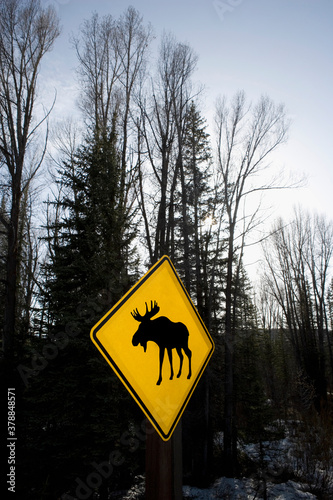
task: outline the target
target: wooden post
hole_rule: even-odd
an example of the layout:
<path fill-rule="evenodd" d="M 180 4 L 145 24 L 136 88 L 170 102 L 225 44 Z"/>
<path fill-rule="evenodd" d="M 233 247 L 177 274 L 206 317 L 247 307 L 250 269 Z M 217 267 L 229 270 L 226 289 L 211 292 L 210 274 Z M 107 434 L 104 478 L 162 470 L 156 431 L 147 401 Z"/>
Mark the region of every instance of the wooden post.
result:
<path fill-rule="evenodd" d="M 156 431 L 152 428 L 150 423 L 147 423 L 146 460 L 146 491 L 145 500 L 182 500 L 182 434 L 181 423 L 179 422 L 169 441 L 163 441 Z"/>

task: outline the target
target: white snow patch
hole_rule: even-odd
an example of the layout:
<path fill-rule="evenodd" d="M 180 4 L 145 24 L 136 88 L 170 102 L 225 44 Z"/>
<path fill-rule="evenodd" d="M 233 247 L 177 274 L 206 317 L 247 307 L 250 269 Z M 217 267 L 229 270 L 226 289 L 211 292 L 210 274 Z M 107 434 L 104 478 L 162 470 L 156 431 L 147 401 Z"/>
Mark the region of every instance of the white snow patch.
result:
<path fill-rule="evenodd" d="M 230 478 L 222 477 L 216 480 L 210 488 L 204 489 L 188 486 L 183 486 L 183 500 L 209 500 L 213 499 L 234 500 L 294 500 L 314 500 L 318 498 L 308 490 L 319 491 L 323 485 L 327 493 L 332 495 L 326 498 L 333 498 L 333 470 L 332 466 L 322 468 L 322 464 L 314 462 L 314 471 L 304 468 L 304 457 L 299 456 L 300 451 L 294 428 L 298 422 L 286 422 L 284 438 L 263 442 L 260 447 L 259 443 L 251 444 L 239 443 L 239 450 L 246 455 L 257 464 L 256 476 L 245 478 Z M 123 500 L 142 500 L 144 496 L 144 477 L 142 476 L 137 479 L 137 484 L 132 487 L 123 498 Z M 215 439 L 216 446 L 221 443 L 223 436 L 220 432 Z M 297 481 L 290 480 L 286 481 L 288 475 Z M 284 478 L 286 482 L 282 482 Z"/>
<path fill-rule="evenodd" d="M 264 500 L 264 485 L 252 479 L 239 479 L 221 478 L 215 482 L 212 488 L 203 490 L 186 486 L 183 487 L 183 498 L 187 500 L 208 500 L 220 498 L 226 500 L 255 500 Z M 266 494 L 268 499 L 283 500 L 316 500 L 316 496 L 303 490 L 304 486 L 289 480 L 286 484 L 277 484 L 267 483 L 266 488 Z"/>

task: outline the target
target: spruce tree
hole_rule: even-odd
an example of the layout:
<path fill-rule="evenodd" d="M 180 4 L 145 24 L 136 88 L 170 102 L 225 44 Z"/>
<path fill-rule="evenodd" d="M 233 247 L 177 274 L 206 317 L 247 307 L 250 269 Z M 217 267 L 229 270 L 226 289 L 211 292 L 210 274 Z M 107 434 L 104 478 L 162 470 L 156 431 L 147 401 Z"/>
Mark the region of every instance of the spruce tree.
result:
<path fill-rule="evenodd" d="M 28 442 L 35 444 L 38 478 L 28 463 L 24 464 L 29 476 L 28 483 L 36 483 L 50 493 L 59 495 L 67 491 L 75 494 L 76 477 L 84 479 L 93 471 L 91 463 L 109 462 L 110 451 L 119 449 L 119 441 L 131 422 L 142 423 L 142 415 L 116 377 L 91 342 L 89 335 L 91 328 L 121 297 L 137 278 L 135 274 L 135 260 L 131 263 L 131 245 L 134 234 L 132 221 L 128 210 L 124 207 L 120 190 L 120 157 L 117 150 L 116 123 L 108 133 L 96 131 L 88 141 L 78 149 L 73 162 L 64 162 L 60 178 L 62 195 L 56 203 L 58 217 L 48 227 L 50 258 L 44 272 L 47 278 L 45 300 L 48 311 L 48 324 L 44 326 L 44 333 L 49 336 L 45 342 L 36 343 L 35 350 L 47 352 L 46 344 L 59 347 L 56 355 L 47 360 L 47 365 L 39 377 L 31 376 L 26 396 Z M 107 477 L 96 487 L 102 498 L 106 498 L 109 484 L 114 488 L 124 485 L 122 475 L 129 480 L 130 469 L 137 466 L 137 454 L 132 453 L 126 461 L 126 466 Z M 27 455 L 34 453 L 30 448 Z M 42 439 L 37 436 L 42 431 Z"/>
<path fill-rule="evenodd" d="M 212 190 L 210 185 L 211 175 L 211 151 L 209 139 L 209 135 L 206 131 L 206 124 L 193 101 L 189 106 L 185 119 L 183 145 L 182 173 L 175 199 L 176 205 L 176 218 L 177 250 L 176 255 L 177 267 L 186 279 L 186 267 L 188 268 L 190 277 L 185 284 L 190 294 L 196 301 L 200 314 L 204 313 L 205 301 L 204 278 L 204 267 L 201 260 L 207 258 L 203 250 L 205 243 L 202 229 L 205 221 L 210 213 L 212 205 Z M 185 243 L 185 233 L 188 241 Z M 185 245 L 189 248 L 185 251 Z"/>
<path fill-rule="evenodd" d="M 201 316 L 206 324 L 212 324 L 209 316 L 213 313 L 210 302 L 211 268 L 212 256 L 208 232 L 203 229 L 207 217 L 212 215 L 213 207 L 213 200 L 211 182 L 211 149 L 205 121 L 201 116 L 196 104 L 192 102 L 189 106 L 185 117 L 183 143 L 183 157 L 179 165 L 179 181 L 177 190 L 175 194 L 175 262 L 187 289 L 195 303 Z M 192 482 L 198 486 L 207 486 L 211 480 L 212 464 L 212 439 L 210 388 L 211 379 L 207 370 L 199 383 L 193 395 L 183 418 L 183 442 L 184 472 L 188 482 Z"/>
<path fill-rule="evenodd" d="M 235 283 L 235 295 L 233 321 L 234 325 L 236 353 L 235 358 L 235 388 L 237 397 L 235 398 L 237 419 L 237 434 L 245 440 L 262 441 L 265 436 L 265 430 L 270 418 L 270 412 L 265 391 L 263 376 L 261 369 L 262 362 L 265 355 L 263 351 L 263 339 L 258 324 L 257 311 L 253 301 L 253 291 L 244 267 L 241 265 L 239 270 L 237 283 Z"/>
<path fill-rule="evenodd" d="M 115 303 L 127 289 L 130 281 L 128 265 L 130 253 L 130 246 L 135 234 L 130 224 L 129 213 L 121 202 L 122 196 L 120 189 L 120 160 L 116 145 L 115 126 L 109 134 L 97 134 L 78 150 L 74 164 L 65 163 L 61 175 L 61 180 L 64 197 L 59 203 L 63 214 L 60 220 L 54 221 L 51 235 L 56 235 L 52 243 L 52 262 L 53 278 L 49 284 L 50 295 L 55 307 L 50 303 L 50 308 L 55 310 L 55 322 L 62 324 L 72 317 L 79 304 L 102 295 L 108 295 L 110 303 Z"/>

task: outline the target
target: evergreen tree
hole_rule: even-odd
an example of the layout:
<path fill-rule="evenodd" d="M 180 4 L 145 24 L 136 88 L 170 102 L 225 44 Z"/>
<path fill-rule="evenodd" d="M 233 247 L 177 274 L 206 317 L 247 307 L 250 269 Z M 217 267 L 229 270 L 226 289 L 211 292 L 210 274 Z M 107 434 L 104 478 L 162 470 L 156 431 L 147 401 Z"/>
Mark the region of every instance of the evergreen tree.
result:
<path fill-rule="evenodd" d="M 73 164 L 64 163 L 61 180 L 64 197 L 59 203 L 63 216 L 54 221 L 51 233 L 52 241 L 52 258 L 51 265 L 53 277 L 49 282 L 50 309 L 54 315 L 53 322 L 63 324 L 74 316 L 79 303 L 95 298 L 100 294 L 109 297 L 109 303 L 115 303 L 127 289 L 131 280 L 128 265 L 131 255 L 130 245 L 135 234 L 130 218 L 132 214 L 121 204 L 122 194 L 120 190 L 120 159 L 116 147 L 115 125 L 108 136 L 104 133 L 95 137 L 79 149 Z M 83 309 L 80 314 L 84 315 Z"/>
<path fill-rule="evenodd" d="M 178 187 L 175 199 L 176 209 L 176 230 L 177 251 L 175 257 L 177 267 L 185 279 L 188 274 L 186 286 L 191 296 L 196 300 L 199 312 L 203 314 L 207 306 L 207 292 L 204 288 L 205 278 L 203 260 L 207 266 L 207 253 L 205 249 L 207 234 L 204 234 L 203 228 L 207 219 L 211 214 L 213 208 L 212 189 L 210 184 L 212 176 L 211 171 L 211 151 L 209 139 L 209 135 L 206 131 L 205 121 L 201 116 L 193 100 L 186 114 L 184 127 L 182 171 L 183 175 Z M 185 243 L 185 232 L 188 241 Z M 187 245 L 188 250 L 184 251 Z"/>
<path fill-rule="evenodd" d="M 243 439 L 257 442 L 258 440 L 262 441 L 265 436 L 265 428 L 269 422 L 270 414 L 270 410 L 267 401 L 261 368 L 261 360 L 264 355 L 263 350 L 263 339 L 258 326 L 257 311 L 252 298 L 253 291 L 250 283 L 243 266 L 241 266 L 238 279 L 233 318 L 234 318 L 235 340 L 236 351 L 235 360 L 235 386 L 236 396 L 235 400 L 237 420 L 237 426 L 238 433 Z"/>
<path fill-rule="evenodd" d="M 38 377 L 31 375 L 26 396 L 26 410 L 29 417 L 26 422 L 27 448 L 34 442 L 35 452 L 29 448 L 26 456 L 34 455 L 37 463 L 38 479 L 28 464 L 23 464 L 29 475 L 26 483 L 38 485 L 54 499 L 66 491 L 75 492 L 77 477 L 85 479 L 92 469 L 92 463 L 109 462 L 110 451 L 119 449 L 121 436 L 128 429 L 129 421 L 141 423 L 142 414 L 93 345 L 89 336 L 90 329 L 127 290 L 136 279 L 134 257 L 131 246 L 134 233 L 130 210 L 125 210 L 120 200 L 120 159 L 116 145 L 115 123 L 110 133 L 96 132 L 90 140 L 79 148 L 73 162 L 64 162 L 61 174 L 62 195 L 56 203 L 57 218 L 48 227 L 50 259 L 45 271 L 47 278 L 45 300 L 48 310 L 48 323 L 44 329 L 49 338 L 44 342 L 35 342 L 33 348 L 46 354 L 50 353 L 42 376 Z M 136 466 L 137 454 L 131 454 L 124 468 L 105 478 L 95 488 L 103 498 L 108 498 L 107 490 L 110 484 L 118 488 L 123 476 L 129 480 L 130 468 Z"/>
<path fill-rule="evenodd" d="M 207 224 L 207 220 L 213 221 L 217 201 L 213 194 L 211 152 L 209 135 L 206 131 L 206 124 L 195 103 L 191 101 L 185 117 L 183 142 L 182 147 L 183 157 L 179 165 L 179 180 L 174 198 L 175 206 L 175 262 L 190 295 L 194 301 L 203 320 L 210 332 L 215 338 L 212 318 L 217 303 L 218 287 L 214 282 L 214 263 L 216 263 L 216 236 Z M 213 398 L 211 390 L 212 379 L 207 369 L 193 395 L 183 419 L 184 472 L 188 480 L 199 486 L 207 486 L 211 480 L 213 453 L 212 413 L 216 402 Z"/>

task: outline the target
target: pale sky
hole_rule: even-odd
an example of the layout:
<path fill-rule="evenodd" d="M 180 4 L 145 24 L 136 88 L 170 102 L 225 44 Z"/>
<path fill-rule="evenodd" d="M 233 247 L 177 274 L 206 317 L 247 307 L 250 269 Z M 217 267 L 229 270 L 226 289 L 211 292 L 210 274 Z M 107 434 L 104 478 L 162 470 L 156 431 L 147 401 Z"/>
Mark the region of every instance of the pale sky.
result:
<path fill-rule="evenodd" d="M 170 0 L 162 2 L 151 0 L 133 0 L 127 3 L 122 0 L 42 0 L 42 4 L 55 6 L 61 19 L 62 33 L 53 50 L 45 59 L 40 78 L 44 89 L 57 89 L 57 100 L 53 119 L 69 116 L 75 100 L 75 73 L 76 58 L 69 42 L 70 32 L 77 33 L 79 25 L 95 11 L 102 15 L 108 13 L 117 19 L 131 4 L 141 13 L 145 23 L 151 23 L 158 41 L 163 31 L 170 32 L 181 42 L 188 42 L 198 55 L 198 67 L 193 78 L 204 86 L 202 113 L 212 122 L 215 101 L 220 94 L 230 97 L 238 90 L 244 90 L 249 99 L 254 101 L 262 94 L 266 94 L 277 103 L 284 103 L 293 122 L 287 145 L 283 147 L 275 159 L 277 171 L 281 166 L 297 174 L 304 174 L 308 176 L 307 188 L 271 195 L 275 208 L 274 217 L 282 214 L 285 218 L 294 204 L 300 204 L 306 209 L 326 214 L 329 219 L 333 219 L 333 170 L 332 165 L 333 151 L 333 66 L 332 62 L 333 46 L 333 0 Z"/>

